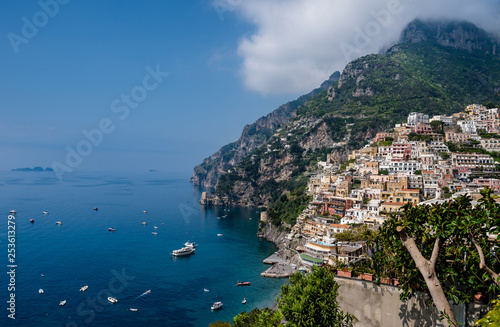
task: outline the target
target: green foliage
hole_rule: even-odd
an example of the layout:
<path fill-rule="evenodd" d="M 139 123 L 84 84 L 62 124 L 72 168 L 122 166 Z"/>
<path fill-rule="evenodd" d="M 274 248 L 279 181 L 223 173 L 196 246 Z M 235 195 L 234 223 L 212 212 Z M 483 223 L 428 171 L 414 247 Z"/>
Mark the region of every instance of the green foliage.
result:
<path fill-rule="evenodd" d="M 389 173 L 389 171 L 387 170 L 381 169 L 380 171 L 379 169 L 379 174 L 382 175 L 388 175 Z"/>
<path fill-rule="evenodd" d="M 231 323 L 226 321 L 227 322 L 221 321 L 217 321 L 212 323 L 211 324 L 210 322 L 209 327 L 230 327 L 232 326 Z"/>
<path fill-rule="evenodd" d="M 429 135 L 419 134 L 418 134 L 411 132 L 412 133 L 408 134 L 408 140 L 413 141 L 422 141 L 429 142 L 431 141 L 431 137 Z"/>
<path fill-rule="evenodd" d="M 313 267 L 312 273 L 308 274 L 296 273 L 290 276 L 290 283 L 282 286 L 280 294 L 278 298 L 278 307 L 287 321 L 286 326 L 301 327 L 316 327 L 320 326 L 341 327 L 352 326 L 352 316 L 340 310 L 336 299 L 338 292 L 339 285 L 335 282 L 334 276 L 327 267 Z"/>
<path fill-rule="evenodd" d="M 475 208 L 471 205 L 471 197 L 463 196 L 451 201 L 431 206 L 418 206 L 414 207 L 410 204 L 406 205 L 403 213 L 386 221 L 381 229 L 379 238 L 382 248 L 372 259 L 381 266 L 391 265 L 399 280 L 402 291 L 401 299 L 405 300 L 412 297 L 418 291 L 427 291 L 427 285 L 409 253 L 404 246 L 396 229 L 399 225 L 419 246 L 421 254 L 429 261 L 437 239 L 441 245 L 436 262 L 435 271 L 437 277 L 440 281 L 447 298 L 457 303 L 469 303 L 472 299 L 473 291 L 478 291 L 498 293 L 499 289 L 489 274 L 479 268 L 479 254 L 473 243 L 478 243 L 485 257 L 486 265 L 494 271 L 500 271 L 500 262 L 493 247 L 498 246 L 498 239 L 493 242 L 488 242 L 488 233 L 496 234 L 500 227 L 500 206 L 491 195 L 492 190 L 482 190 L 483 197 Z"/>
<path fill-rule="evenodd" d="M 234 327 L 270 327 L 283 326 L 280 323 L 283 316 L 279 310 L 274 310 L 266 308 L 262 309 L 254 308 L 248 315 L 247 312 L 241 312 L 238 316 L 234 317 Z"/>
<path fill-rule="evenodd" d="M 370 244 L 375 238 L 378 233 L 370 229 L 365 225 L 360 226 L 352 228 L 335 234 L 335 238 L 339 241 L 366 241 Z"/>
<path fill-rule="evenodd" d="M 417 175 L 422 175 L 422 171 L 420 170 L 416 170 L 414 174 Z"/>
<path fill-rule="evenodd" d="M 293 191 L 288 194 L 284 194 L 280 196 L 278 200 L 274 202 L 270 205 L 268 210 L 271 220 L 273 224 L 278 225 L 282 222 L 285 222 L 291 225 L 294 225 L 299 214 L 307 205 L 311 199 L 305 192 L 305 187 L 301 187 Z"/>
<path fill-rule="evenodd" d="M 500 326 L 500 297 L 496 300 L 490 301 L 493 306 L 489 312 L 482 318 L 476 322 L 475 326 L 484 327 L 496 327 Z"/>

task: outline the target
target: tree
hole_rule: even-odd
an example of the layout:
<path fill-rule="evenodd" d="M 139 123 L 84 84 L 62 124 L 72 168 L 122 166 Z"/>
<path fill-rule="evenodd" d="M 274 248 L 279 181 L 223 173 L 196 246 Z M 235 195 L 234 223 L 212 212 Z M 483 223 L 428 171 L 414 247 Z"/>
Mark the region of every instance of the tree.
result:
<path fill-rule="evenodd" d="M 476 322 L 475 326 L 486 327 L 496 327 L 500 326 L 500 298 L 496 299 L 498 300 L 493 300 L 492 303 L 493 306 L 491 310 L 482 318 Z"/>
<path fill-rule="evenodd" d="M 352 326 L 352 316 L 340 310 L 336 299 L 339 286 L 335 281 L 334 276 L 327 267 L 313 267 L 312 273 L 306 275 L 298 272 L 290 276 L 290 283 L 282 286 L 280 294 L 278 298 L 278 307 L 287 321 L 286 326 L 303 327 L 329 326 L 334 327 L 343 327 Z"/>
<path fill-rule="evenodd" d="M 386 260 L 392 260 L 402 289 L 401 300 L 409 299 L 416 291 L 428 291 L 438 311 L 447 319 L 446 324 L 450 326 L 456 326 L 456 320 L 449 304 L 448 299 L 456 303 L 469 303 L 472 299 L 473 291 L 483 291 L 499 292 L 498 275 L 494 271 L 500 271 L 500 265 L 495 248 L 499 239 L 489 240 L 489 235 L 499 232 L 500 205 L 496 203 L 491 195 L 492 190 L 482 190 L 483 199 L 473 208 L 470 196 L 463 196 L 447 202 L 430 206 L 419 206 L 405 205 L 403 213 L 386 221 L 380 232 L 380 239 L 383 249 L 377 253 L 374 259 L 382 264 Z"/>
<path fill-rule="evenodd" d="M 274 310 L 267 308 L 260 310 L 258 308 L 254 308 L 248 315 L 247 312 L 241 312 L 238 316 L 234 317 L 234 327 L 272 327 L 283 326 L 280 323 L 283 316 L 279 310 Z"/>

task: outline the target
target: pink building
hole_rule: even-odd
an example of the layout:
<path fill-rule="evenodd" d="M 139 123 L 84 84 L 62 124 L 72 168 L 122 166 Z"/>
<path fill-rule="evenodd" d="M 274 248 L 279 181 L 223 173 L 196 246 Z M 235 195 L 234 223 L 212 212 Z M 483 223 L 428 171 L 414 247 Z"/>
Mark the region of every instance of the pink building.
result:
<path fill-rule="evenodd" d="M 490 179 L 482 178 L 477 178 L 473 180 L 474 183 L 487 187 L 488 187 L 495 190 L 495 192 L 499 192 L 500 188 L 500 181 L 499 179 L 489 178 Z"/>

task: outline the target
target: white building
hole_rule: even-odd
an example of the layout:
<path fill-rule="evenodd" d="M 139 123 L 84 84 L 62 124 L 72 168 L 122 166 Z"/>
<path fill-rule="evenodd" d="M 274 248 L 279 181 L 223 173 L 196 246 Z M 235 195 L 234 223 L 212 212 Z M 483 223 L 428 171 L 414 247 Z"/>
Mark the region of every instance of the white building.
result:
<path fill-rule="evenodd" d="M 460 126 L 463 132 L 463 133 L 470 134 L 476 134 L 477 132 L 476 126 L 476 122 L 471 120 L 462 121 L 464 120 L 462 120 L 457 122 L 457 125 Z"/>
<path fill-rule="evenodd" d="M 409 126 L 415 126 L 419 123 L 428 124 L 429 122 L 429 116 L 425 114 L 421 113 L 413 112 L 408 115 L 408 119 L 407 121 Z"/>
<path fill-rule="evenodd" d="M 453 121 L 451 116 L 438 115 L 434 115 L 429 121 L 429 122 L 436 121 L 440 121 L 444 123 L 444 125 L 452 125 Z"/>

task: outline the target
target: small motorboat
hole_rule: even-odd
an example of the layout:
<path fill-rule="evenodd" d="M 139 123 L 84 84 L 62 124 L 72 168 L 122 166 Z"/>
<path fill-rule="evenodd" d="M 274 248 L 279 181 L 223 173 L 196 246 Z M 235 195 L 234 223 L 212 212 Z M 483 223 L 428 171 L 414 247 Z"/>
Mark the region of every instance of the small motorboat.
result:
<path fill-rule="evenodd" d="M 250 282 L 237 282 L 237 285 L 240 286 L 250 286 Z"/>
<path fill-rule="evenodd" d="M 209 290 L 205 288 L 204 287 L 204 292 L 209 292 Z"/>
<path fill-rule="evenodd" d="M 158 229 L 158 227 L 156 226 L 154 226 L 154 229 Z"/>
<path fill-rule="evenodd" d="M 44 291 L 43 289 L 39 289 L 38 291 L 41 295 L 42 293 L 43 295 Z"/>
<path fill-rule="evenodd" d="M 173 250 L 172 255 L 175 256 L 183 256 L 193 254 L 195 250 L 195 248 L 191 247 L 184 247 L 182 248 L 177 250 Z"/>
<path fill-rule="evenodd" d="M 93 210 L 97 211 L 98 209 L 98 207 L 94 207 Z"/>
<path fill-rule="evenodd" d="M 60 225 L 64 224 L 60 221 L 56 221 L 56 224 Z"/>
<path fill-rule="evenodd" d="M 142 225 L 147 225 L 147 223 L 146 222 L 142 222 Z"/>
<path fill-rule="evenodd" d="M 223 234 L 217 234 L 218 238 L 219 237 L 223 236 Z"/>
<path fill-rule="evenodd" d="M 145 210 L 142 212 L 145 214 L 148 212 Z"/>
<path fill-rule="evenodd" d="M 62 306 L 64 306 L 65 305 L 67 301 L 65 300 L 61 301 L 60 301 L 59 305 Z"/>
<path fill-rule="evenodd" d="M 80 288 L 81 293 L 82 292 L 84 292 L 88 289 L 88 285 L 86 285 Z"/>
<path fill-rule="evenodd" d="M 33 223 L 34 223 L 34 219 L 30 219 L 30 222 Z"/>
<path fill-rule="evenodd" d="M 152 235 L 157 235 L 159 233 L 155 232 L 152 232 Z"/>
<path fill-rule="evenodd" d="M 197 245 L 195 242 L 192 242 L 188 241 L 183 244 L 187 247 L 195 248 Z"/>
<path fill-rule="evenodd" d="M 244 298 L 242 302 L 242 304 L 246 304 L 247 300 L 246 302 L 246 298 Z"/>
<path fill-rule="evenodd" d="M 15 214 L 18 213 L 14 210 L 10 210 L 10 214 Z"/>
<path fill-rule="evenodd" d="M 117 230 L 114 228 L 107 228 L 109 229 L 107 230 L 113 232 Z"/>
<path fill-rule="evenodd" d="M 44 277 L 44 274 L 41 274 L 41 277 Z"/>
<path fill-rule="evenodd" d="M 151 293 L 151 290 L 148 290 L 144 292 L 143 295 L 147 295 L 147 294 Z"/>
<path fill-rule="evenodd" d="M 109 297 L 107 298 L 110 303 L 114 304 L 118 302 L 118 300 L 114 297 Z"/>
<path fill-rule="evenodd" d="M 47 211 L 43 211 L 44 216 L 45 215 L 49 214 L 49 212 Z"/>
<path fill-rule="evenodd" d="M 136 308 L 131 308 L 128 310 L 133 311 L 135 312 L 139 310 Z"/>
<path fill-rule="evenodd" d="M 217 302 L 213 302 L 215 303 L 211 306 L 211 310 L 217 310 L 222 308 L 223 304 L 223 303 L 219 301 Z"/>

